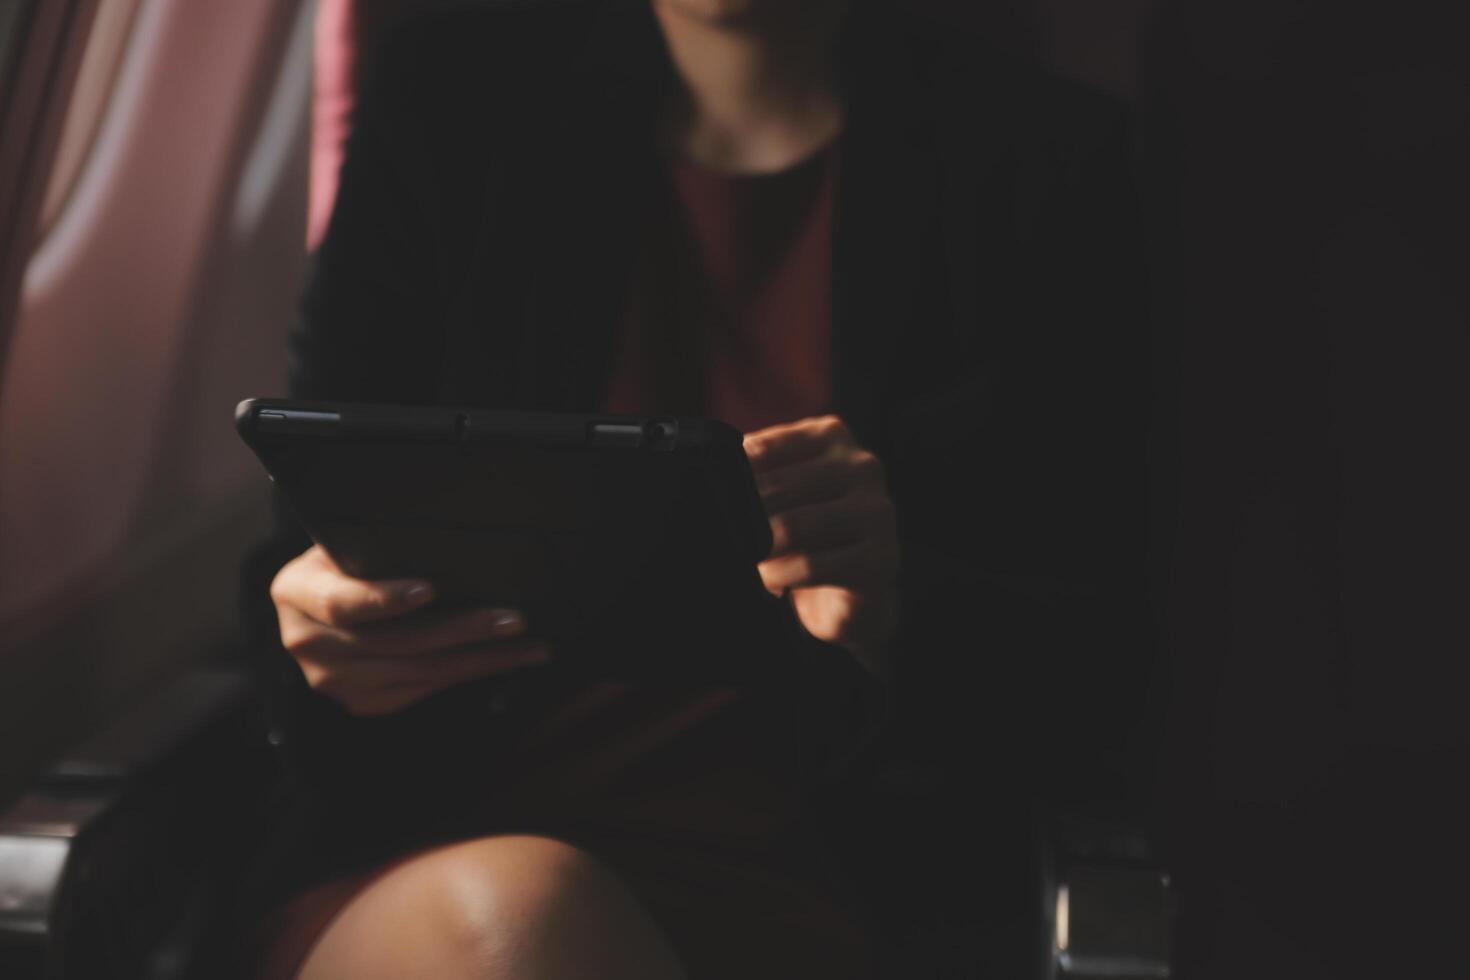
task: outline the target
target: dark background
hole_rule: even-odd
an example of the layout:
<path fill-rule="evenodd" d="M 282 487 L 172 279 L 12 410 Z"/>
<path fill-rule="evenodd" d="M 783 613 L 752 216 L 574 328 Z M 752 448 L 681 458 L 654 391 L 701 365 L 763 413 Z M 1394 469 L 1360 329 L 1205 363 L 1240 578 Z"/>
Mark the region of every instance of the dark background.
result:
<path fill-rule="evenodd" d="M 1463 660 L 1470 651 L 1466 502 L 1470 500 L 1465 371 L 1470 358 L 1466 173 L 1470 173 L 1470 34 L 1460 4 L 1350 4 L 1293 0 L 1041 0 L 982 8 L 946 3 L 946 15 L 971 20 L 1049 65 L 1130 98 L 1140 114 L 1139 171 L 1151 230 L 1160 376 L 1170 382 L 1160 406 L 1159 574 L 1168 725 L 1163 784 L 1182 904 L 1180 967 L 1186 977 L 1443 976 L 1465 931 L 1467 728 Z"/>

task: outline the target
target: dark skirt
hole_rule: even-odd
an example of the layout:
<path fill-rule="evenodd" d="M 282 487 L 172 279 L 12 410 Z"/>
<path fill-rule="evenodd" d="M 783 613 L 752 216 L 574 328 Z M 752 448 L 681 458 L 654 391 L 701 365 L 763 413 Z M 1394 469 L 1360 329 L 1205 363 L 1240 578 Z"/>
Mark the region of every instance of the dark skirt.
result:
<path fill-rule="evenodd" d="M 291 978 L 332 918 L 375 878 L 413 854 L 442 843 L 504 833 L 538 833 L 577 845 L 614 870 L 658 923 L 695 980 L 740 976 L 861 978 L 874 974 L 863 916 L 821 829 L 822 813 L 802 730 L 811 721 L 797 692 L 638 686 L 602 682 L 562 686 L 534 697 L 527 717 L 502 729 L 500 752 L 486 756 L 481 788 L 471 767 L 463 766 L 456 798 L 425 799 L 417 820 L 402 819 L 402 799 L 377 805 L 368 797 L 330 803 L 302 797 L 282 809 L 283 818 L 262 865 L 272 881 L 239 930 L 248 977 Z M 436 820 L 435 809 L 458 816 Z"/>

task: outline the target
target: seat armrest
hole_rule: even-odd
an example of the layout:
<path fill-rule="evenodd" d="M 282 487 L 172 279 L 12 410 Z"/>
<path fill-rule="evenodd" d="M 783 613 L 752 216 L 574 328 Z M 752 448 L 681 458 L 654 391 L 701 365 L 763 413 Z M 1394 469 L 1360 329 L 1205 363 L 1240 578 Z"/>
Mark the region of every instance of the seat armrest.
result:
<path fill-rule="evenodd" d="M 0 814 L 0 977 L 182 977 L 231 876 L 257 830 L 256 813 L 275 770 L 251 683 L 241 671 L 195 671 L 54 762 L 12 807 Z"/>
<path fill-rule="evenodd" d="M 1043 977 L 1049 980 L 1167 980 L 1172 976 L 1171 941 L 1175 899 L 1171 877 L 1142 821 L 1054 817 L 1045 823 L 1041 842 Z"/>

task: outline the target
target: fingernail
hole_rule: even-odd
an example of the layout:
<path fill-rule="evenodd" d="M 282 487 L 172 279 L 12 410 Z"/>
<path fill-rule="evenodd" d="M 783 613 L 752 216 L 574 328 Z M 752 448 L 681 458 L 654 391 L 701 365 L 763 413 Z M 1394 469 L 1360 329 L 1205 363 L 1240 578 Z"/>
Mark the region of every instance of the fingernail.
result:
<path fill-rule="evenodd" d="M 426 601 L 433 596 L 433 587 L 427 582 L 416 582 L 402 589 L 401 596 L 406 602 L 417 602 Z"/>
<path fill-rule="evenodd" d="M 523 617 L 514 610 L 493 610 L 492 615 L 492 625 L 498 632 L 507 633 L 519 631 L 523 625 Z"/>

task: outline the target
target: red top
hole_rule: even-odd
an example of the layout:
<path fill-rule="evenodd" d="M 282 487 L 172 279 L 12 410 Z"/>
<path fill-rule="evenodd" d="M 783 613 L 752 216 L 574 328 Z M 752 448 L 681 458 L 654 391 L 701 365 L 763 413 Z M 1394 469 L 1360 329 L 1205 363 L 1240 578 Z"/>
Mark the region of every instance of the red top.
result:
<path fill-rule="evenodd" d="M 632 414 L 713 415 L 744 431 L 829 411 L 831 225 L 838 153 L 835 144 L 787 171 L 765 176 L 726 176 L 680 162 L 669 167 L 668 193 L 656 201 L 644 229 L 604 408 Z M 558 810 L 579 809 L 602 825 L 635 825 L 681 839 L 772 844 L 790 831 L 799 811 L 799 777 L 794 767 L 796 707 L 764 694 L 728 688 L 686 688 L 599 683 L 573 696 L 526 740 L 527 769 L 546 774 L 557 786 Z"/>
<path fill-rule="evenodd" d="M 579 690 L 532 731 L 519 748 L 525 778 L 506 782 L 507 795 L 534 813 L 540 808 L 578 825 L 597 853 L 619 869 L 674 930 L 691 943 L 684 953 L 729 957 L 729 938 L 706 943 L 700 937 L 710 921 L 739 922 L 743 938 L 799 962 L 804 948 L 818 958 L 803 975 L 858 975 L 837 964 L 863 961 L 863 938 L 841 909 L 803 815 L 806 779 L 798 759 L 802 710 L 793 692 L 597 683 Z M 656 203 L 645 227 L 604 405 L 611 412 L 714 416 L 745 432 L 830 411 L 830 261 L 838 149 L 835 144 L 788 170 L 765 176 L 723 176 L 683 162 L 670 166 L 667 193 Z M 679 871 L 672 888 L 641 872 L 666 845 Z M 723 910 L 707 904 L 716 892 L 731 906 Z"/>
<path fill-rule="evenodd" d="M 743 432 L 830 411 L 830 301 L 832 221 L 838 148 L 833 144 L 792 168 L 770 175 L 729 176 L 680 161 L 670 167 L 668 196 L 656 204 L 645 233 L 605 404 L 609 411 L 639 414 L 700 414 L 720 418 Z"/>

